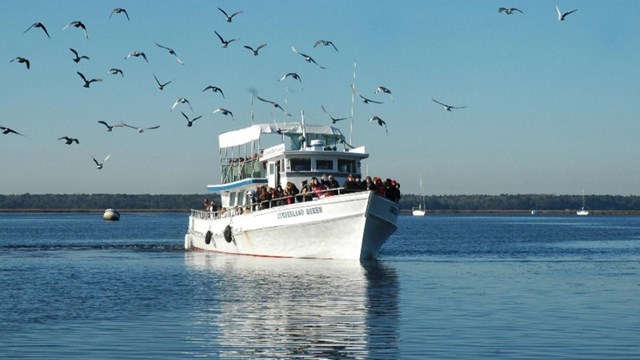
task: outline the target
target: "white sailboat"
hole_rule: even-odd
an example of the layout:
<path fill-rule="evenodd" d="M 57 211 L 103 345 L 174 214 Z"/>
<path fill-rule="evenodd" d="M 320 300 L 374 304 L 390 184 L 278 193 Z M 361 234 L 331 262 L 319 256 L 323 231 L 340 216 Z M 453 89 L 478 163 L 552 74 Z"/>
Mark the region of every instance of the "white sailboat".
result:
<path fill-rule="evenodd" d="M 585 198 L 584 189 L 583 191 L 583 204 L 581 209 L 576 212 L 576 214 L 580 216 L 584 216 L 589 215 L 589 211 L 585 209 Z"/>
<path fill-rule="evenodd" d="M 413 216 L 425 216 L 426 212 L 426 208 L 424 203 L 423 188 L 423 184 L 422 173 L 420 176 L 420 200 L 419 204 L 417 208 L 412 208 L 412 212 Z"/>

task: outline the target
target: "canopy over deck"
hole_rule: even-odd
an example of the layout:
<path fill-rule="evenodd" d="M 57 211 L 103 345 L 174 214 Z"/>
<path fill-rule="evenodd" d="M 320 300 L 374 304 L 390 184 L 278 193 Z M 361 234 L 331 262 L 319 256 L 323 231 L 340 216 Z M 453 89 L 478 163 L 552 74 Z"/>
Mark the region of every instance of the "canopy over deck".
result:
<path fill-rule="evenodd" d="M 305 134 L 307 136 L 321 136 L 335 139 L 334 143 L 340 140 L 344 140 L 344 136 L 340 130 L 332 126 L 318 125 L 311 125 L 298 123 L 278 124 L 257 124 L 245 128 L 224 133 L 219 135 L 219 147 L 222 149 L 242 145 L 258 140 L 262 134 L 281 134 L 291 137 Z"/>

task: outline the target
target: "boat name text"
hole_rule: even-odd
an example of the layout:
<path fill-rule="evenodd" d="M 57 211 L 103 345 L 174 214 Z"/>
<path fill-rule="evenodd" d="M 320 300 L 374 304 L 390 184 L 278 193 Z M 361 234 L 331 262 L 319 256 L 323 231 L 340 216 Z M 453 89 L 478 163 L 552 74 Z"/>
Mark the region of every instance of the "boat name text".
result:
<path fill-rule="evenodd" d="M 315 206 L 317 207 L 313 207 L 305 209 L 300 209 L 278 212 L 277 214 L 277 218 L 280 219 L 290 218 L 299 216 L 308 215 L 319 214 L 323 212 L 323 211 L 321 206 Z"/>

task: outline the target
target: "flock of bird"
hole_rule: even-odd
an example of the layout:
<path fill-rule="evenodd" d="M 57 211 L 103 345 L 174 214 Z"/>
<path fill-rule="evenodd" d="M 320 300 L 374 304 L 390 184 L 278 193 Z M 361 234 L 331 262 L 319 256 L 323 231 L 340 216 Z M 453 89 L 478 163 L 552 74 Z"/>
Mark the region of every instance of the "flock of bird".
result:
<path fill-rule="evenodd" d="M 112 124 L 102 121 L 97 121 L 110 132 L 117 128 L 133 128 L 139 133 L 149 130 L 158 129 L 160 125 L 144 127 L 130 125 L 123 122 Z M 307 62 L 322 70 L 327 68 L 318 62 L 310 55 L 299 51 L 291 45 L 292 52 L 299 55 Z M 82 31 L 84 38 L 89 39 L 88 27 L 81 21 L 72 21 L 61 29 L 65 30 L 71 28 L 76 28 Z M 175 100 L 170 110 L 173 111 L 180 107 L 188 106 L 193 114 L 194 110 L 188 98 L 180 97 Z M 353 94 L 358 96 L 364 104 L 383 104 L 383 101 L 366 97 L 356 90 L 355 83 L 352 87 Z M 304 90 L 302 78 L 298 73 L 288 72 L 279 78 L 280 83 L 290 78 L 300 83 L 300 90 Z M 84 88 L 90 88 L 93 83 L 102 82 L 103 78 L 89 78 L 77 70 L 77 75 L 82 79 Z M 167 51 L 181 66 L 184 62 L 173 48 L 154 42 L 157 47 Z M 215 29 L 215 34 L 220 41 L 222 48 L 227 48 L 234 42 L 240 41 L 238 38 L 225 38 Z M 332 48 L 338 54 L 338 48 L 333 41 L 321 39 L 313 43 L 313 49 L 320 46 Z M 135 50 L 129 52 L 123 59 L 142 58 L 147 64 L 150 60 L 143 51 Z M 232 23 L 236 16 L 243 14 L 243 11 L 228 12 L 218 7 L 226 22 Z M 275 109 L 282 111 L 285 115 L 289 115 L 281 105 L 274 101 L 260 96 L 256 96 L 259 101 L 269 104 Z M 33 29 L 40 29 L 50 39 L 50 33 L 42 22 L 35 22 L 23 31 L 25 33 Z M 245 49 L 249 50 L 252 56 L 260 56 L 260 51 L 267 47 L 267 43 L 263 43 L 255 47 L 248 45 L 244 45 Z M 74 48 L 69 48 L 73 55 L 72 60 L 76 63 L 91 60 L 88 56 L 81 54 Z M 374 115 L 369 118 L 369 122 L 384 127 L 387 136 L 389 132 L 387 124 L 379 115 Z M 321 109 L 328 117 L 332 125 L 352 117 L 335 117 L 321 104 Z M 466 108 L 466 106 L 453 106 L 432 98 L 433 102 L 441 106 L 448 112 Z M 31 60 L 21 56 L 17 56 L 9 61 L 23 64 L 28 71 L 31 67 Z M 374 94 L 388 95 L 393 102 L 393 93 L 388 87 L 379 86 L 375 89 Z M 109 13 L 109 18 L 120 14 L 130 21 L 129 13 L 123 8 L 115 8 Z M 217 93 L 224 99 L 225 95 L 220 87 L 213 85 L 208 85 L 201 91 Z M 557 21 L 565 21 L 568 15 L 575 13 L 577 9 L 563 13 L 556 4 Z M 500 7 L 497 12 L 509 15 L 517 13 L 524 14 L 522 10 L 515 8 Z M 233 112 L 218 106 L 212 113 L 228 116 L 234 121 Z M 190 117 L 180 110 L 181 115 L 187 120 L 187 127 L 192 127 L 195 121 L 203 117 L 201 115 Z M 80 144 L 79 139 L 69 136 L 62 136 L 57 140 L 63 140 L 66 145 Z M 12 134 L 21 136 L 25 135 L 11 128 L 4 126 L 0 126 L 3 135 Z M 172 81 L 161 82 L 154 73 L 154 78 L 159 90 L 164 90 Z M 109 159 L 110 155 L 100 162 L 90 154 L 89 155 L 98 169 L 102 169 L 105 161 Z M 107 74 L 124 76 L 123 70 L 118 68 L 109 68 Z"/>

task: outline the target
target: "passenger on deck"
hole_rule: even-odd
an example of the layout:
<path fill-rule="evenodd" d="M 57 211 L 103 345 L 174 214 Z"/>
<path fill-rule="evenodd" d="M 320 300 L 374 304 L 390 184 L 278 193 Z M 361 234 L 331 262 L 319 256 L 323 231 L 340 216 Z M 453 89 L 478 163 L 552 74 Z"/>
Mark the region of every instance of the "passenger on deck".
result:
<path fill-rule="evenodd" d="M 350 191 L 357 190 L 357 187 L 356 187 L 353 174 L 349 174 L 343 185 L 343 188 L 344 186 L 345 190 Z"/>
<path fill-rule="evenodd" d="M 375 190 L 375 185 L 370 176 L 366 176 L 364 181 L 361 184 L 361 189 L 366 190 Z"/>
<path fill-rule="evenodd" d="M 321 183 L 320 182 L 316 177 L 312 177 L 311 182 L 311 188 L 313 192 L 316 195 L 313 197 L 324 197 L 326 194 L 327 187 Z"/>
<path fill-rule="evenodd" d="M 312 190 L 310 184 L 308 184 L 307 180 L 303 180 L 301 183 L 300 194 L 298 197 L 298 202 L 310 201 L 313 195 Z"/>
<path fill-rule="evenodd" d="M 291 204 L 295 202 L 295 198 L 299 193 L 299 191 L 297 187 L 291 182 L 287 182 L 285 186 L 284 193 L 285 200 L 286 204 Z"/>
<path fill-rule="evenodd" d="M 326 173 L 321 176 L 320 183 L 323 185 L 327 188 L 330 188 L 330 182 Z"/>
<path fill-rule="evenodd" d="M 327 187 L 331 189 L 339 188 L 340 186 L 337 180 L 334 179 L 333 175 L 329 175 L 328 180 L 329 185 Z"/>
<path fill-rule="evenodd" d="M 258 200 L 260 204 L 260 209 L 265 209 L 269 208 L 269 203 L 271 198 L 267 188 L 267 186 L 261 186 L 258 195 Z"/>

